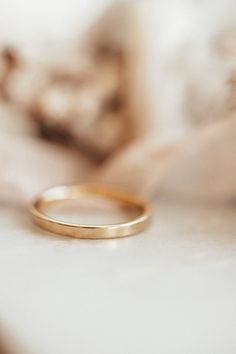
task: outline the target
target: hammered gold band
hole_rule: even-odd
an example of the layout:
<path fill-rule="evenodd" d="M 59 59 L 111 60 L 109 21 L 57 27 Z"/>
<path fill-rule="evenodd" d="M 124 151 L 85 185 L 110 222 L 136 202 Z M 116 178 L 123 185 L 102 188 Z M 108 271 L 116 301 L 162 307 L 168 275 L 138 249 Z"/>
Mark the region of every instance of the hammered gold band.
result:
<path fill-rule="evenodd" d="M 60 186 L 52 188 L 46 191 L 39 196 L 32 205 L 31 212 L 34 221 L 37 225 L 46 230 L 58 234 L 77 238 L 90 239 L 100 239 L 119 238 L 135 234 L 145 230 L 149 224 L 151 216 L 151 209 L 149 205 L 143 201 L 129 193 L 108 187 L 90 184 L 92 185 L 82 185 Z M 43 213 L 43 210 L 51 205 L 60 203 L 64 201 L 77 199 L 82 196 L 104 197 L 119 203 L 120 203 L 127 207 L 138 210 L 138 216 L 133 219 L 123 223 L 98 225 L 92 225 L 69 223 L 54 219 Z"/>

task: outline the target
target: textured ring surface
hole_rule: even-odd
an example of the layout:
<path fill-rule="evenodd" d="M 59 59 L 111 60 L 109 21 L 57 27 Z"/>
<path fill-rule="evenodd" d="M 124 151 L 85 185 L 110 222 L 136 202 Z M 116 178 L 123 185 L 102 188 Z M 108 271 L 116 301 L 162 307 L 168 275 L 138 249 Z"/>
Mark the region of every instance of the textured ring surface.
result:
<path fill-rule="evenodd" d="M 30 209 L 34 222 L 43 229 L 58 234 L 77 238 L 90 239 L 100 239 L 119 238 L 135 234 L 144 231 L 149 224 L 151 216 L 151 209 L 148 204 L 131 194 L 111 187 L 93 184 L 83 184 L 79 185 L 61 186 L 52 188 L 42 193 L 33 203 Z M 104 197 L 130 208 L 136 209 L 138 215 L 134 218 L 125 222 L 113 224 L 91 225 L 76 223 L 71 223 L 60 221 L 49 216 L 44 213 L 44 209 L 52 205 L 60 203 L 67 200 L 74 200 L 83 196 Z"/>

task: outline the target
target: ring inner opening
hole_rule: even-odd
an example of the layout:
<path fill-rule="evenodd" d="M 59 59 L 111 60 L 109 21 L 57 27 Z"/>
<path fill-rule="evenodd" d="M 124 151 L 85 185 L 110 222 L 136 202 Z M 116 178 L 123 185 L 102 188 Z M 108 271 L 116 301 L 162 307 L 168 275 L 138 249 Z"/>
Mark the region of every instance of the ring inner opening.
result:
<path fill-rule="evenodd" d="M 63 222 L 80 224 L 93 225 L 113 224 L 122 223 L 132 220 L 139 216 L 141 212 L 139 207 L 120 201 L 101 196 L 93 196 L 88 195 L 84 196 L 81 196 L 75 199 L 59 201 L 45 205 L 41 208 L 42 212 L 47 216 Z"/>

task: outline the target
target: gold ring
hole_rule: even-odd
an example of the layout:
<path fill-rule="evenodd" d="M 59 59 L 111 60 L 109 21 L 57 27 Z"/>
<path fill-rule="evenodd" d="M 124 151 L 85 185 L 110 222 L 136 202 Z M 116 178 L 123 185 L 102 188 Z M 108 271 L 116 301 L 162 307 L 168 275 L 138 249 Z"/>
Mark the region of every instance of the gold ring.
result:
<path fill-rule="evenodd" d="M 46 230 L 54 233 L 77 238 L 90 239 L 104 239 L 124 237 L 138 233 L 146 229 L 149 224 L 151 216 L 151 208 L 147 203 L 126 192 L 104 186 L 91 184 L 87 184 L 81 185 L 62 186 L 54 187 L 42 193 L 33 203 L 30 210 L 34 221 L 37 225 Z M 43 212 L 44 208 L 60 203 L 67 200 L 75 200 L 82 196 L 98 196 L 107 198 L 120 203 L 125 206 L 136 210 L 138 214 L 135 218 L 122 223 L 98 225 L 90 225 L 64 222 L 50 217 Z"/>

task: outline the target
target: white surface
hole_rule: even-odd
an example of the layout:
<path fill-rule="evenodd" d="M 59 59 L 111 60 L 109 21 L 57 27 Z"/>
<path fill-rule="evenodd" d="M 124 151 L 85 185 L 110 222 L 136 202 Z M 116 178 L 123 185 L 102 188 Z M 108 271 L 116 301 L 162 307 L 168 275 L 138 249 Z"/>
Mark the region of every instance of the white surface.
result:
<path fill-rule="evenodd" d="M 1 233 L 0 238 L 0 321 L 26 352 L 32 354 L 200 354 L 236 354 L 236 229 L 235 206 L 207 207 L 183 205 L 159 201 L 152 226 L 147 233 L 125 239 L 105 241 L 88 241 L 57 237 L 42 232 L 31 224 L 25 213 L 4 208 L 0 212 Z"/>
<path fill-rule="evenodd" d="M 1 42 L 5 42 L 9 44 L 20 45 L 24 49 L 32 46 L 36 47 L 45 44 L 55 45 L 55 41 L 68 41 L 84 31 L 104 9 L 112 0 L 89 0 L 83 1 L 79 0 L 41 0 L 40 2 L 36 0 L 1 0 L 0 26 L 1 36 Z"/>

